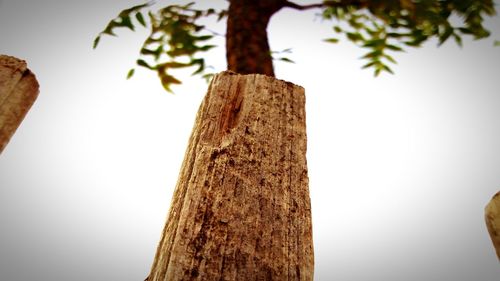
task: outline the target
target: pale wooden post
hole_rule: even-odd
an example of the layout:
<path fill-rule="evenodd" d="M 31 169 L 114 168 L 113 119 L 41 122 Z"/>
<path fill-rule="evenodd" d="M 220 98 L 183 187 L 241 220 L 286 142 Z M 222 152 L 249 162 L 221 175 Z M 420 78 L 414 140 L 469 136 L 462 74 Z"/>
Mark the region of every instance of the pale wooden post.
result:
<path fill-rule="evenodd" d="M 1 153 L 24 118 L 30 108 L 38 96 L 39 86 L 34 74 L 27 68 L 26 62 L 10 56 L 0 55 L 0 153 Z"/>
<path fill-rule="evenodd" d="M 496 251 L 497 256 L 500 262 L 500 192 L 496 193 L 487 205 L 485 209 L 485 216 L 487 228 L 493 243 L 493 245 Z"/>
<path fill-rule="evenodd" d="M 305 99 L 303 88 L 287 82 L 263 75 L 240 75 L 230 72 L 224 72 L 215 76 L 211 83 L 207 94 L 199 109 L 173 198 L 165 227 L 148 280 L 313 280 L 313 250 L 311 216 L 306 157 Z"/>

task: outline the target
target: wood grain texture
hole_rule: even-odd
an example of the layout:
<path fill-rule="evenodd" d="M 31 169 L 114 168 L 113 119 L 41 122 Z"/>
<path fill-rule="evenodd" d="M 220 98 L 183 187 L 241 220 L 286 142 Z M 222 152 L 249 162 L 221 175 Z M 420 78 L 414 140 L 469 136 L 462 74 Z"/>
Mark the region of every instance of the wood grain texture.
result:
<path fill-rule="evenodd" d="M 2 152 L 14 133 L 20 125 L 25 116 L 38 96 L 39 90 L 39 85 L 33 73 L 28 69 L 25 61 L 10 56 L 0 55 L 0 153 Z"/>
<path fill-rule="evenodd" d="M 487 228 L 493 243 L 493 245 L 496 251 L 497 256 L 500 262 L 500 192 L 496 193 L 487 205 L 485 209 L 485 217 Z"/>
<path fill-rule="evenodd" d="M 224 72 L 215 76 L 211 83 L 207 94 L 199 109 L 174 194 L 167 220 L 148 280 L 313 280 L 313 250 L 311 216 L 306 157 L 305 98 L 303 88 L 274 78 L 262 75 L 240 75 L 230 72 Z"/>

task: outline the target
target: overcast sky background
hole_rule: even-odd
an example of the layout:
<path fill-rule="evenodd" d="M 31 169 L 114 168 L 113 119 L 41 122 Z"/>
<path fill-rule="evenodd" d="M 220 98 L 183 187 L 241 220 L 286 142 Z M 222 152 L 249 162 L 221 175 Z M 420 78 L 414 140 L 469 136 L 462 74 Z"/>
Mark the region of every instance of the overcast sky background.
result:
<path fill-rule="evenodd" d="M 499 280 L 500 268 L 484 223 L 484 207 L 500 186 L 500 48 L 493 48 L 493 39 L 500 39 L 500 17 L 487 21 L 495 36 L 482 42 L 466 41 L 462 50 L 451 41 L 440 48 L 433 42 L 397 55 L 396 74 L 374 78 L 372 71 L 360 69 L 364 62 L 358 59 L 364 52 L 347 42 L 334 45 L 320 41 L 333 35 L 332 24 L 320 21 L 313 11 L 304 13 L 285 9 L 273 18 L 269 30 L 273 50 L 294 49 L 289 56 L 296 64 L 276 63 L 277 77 L 305 87 L 307 100 L 308 157 L 315 251 L 315 280 L 369 281 L 486 281 Z M 143 280 L 148 274 L 160 236 L 196 112 L 207 87 L 203 79 L 190 78 L 171 95 L 164 91 L 154 73 L 140 70 L 131 80 L 125 80 L 126 73 L 133 65 L 148 29 L 139 28 L 137 32 L 120 31 L 118 38 L 103 37 L 97 50 L 91 49 L 94 36 L 121 10 L 142 1 L 0 0 L 0 52 L 25 59 L 41 84 L 39 98 L 0 157 L 0 280 L 13 281 L 44 280 Z M 222 45 L 211 54 L 210 62 L 218 72 L 225 69 L 224 49 Z M 226 1 L 213 1 L 224 6 Z"/>

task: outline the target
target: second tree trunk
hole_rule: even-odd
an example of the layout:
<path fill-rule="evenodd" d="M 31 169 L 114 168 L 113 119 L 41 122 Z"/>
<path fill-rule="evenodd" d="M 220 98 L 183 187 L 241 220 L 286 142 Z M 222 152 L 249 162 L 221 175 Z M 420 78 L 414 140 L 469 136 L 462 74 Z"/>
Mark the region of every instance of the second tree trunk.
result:
<path fill-rule="evenodd" d="M 39 92 L 39 85 L 33 73 L 28 69 L 25 61 L 12 57 L 4 55 L 0 55 L 0 153 L 1 153 L 21 123 L 37 97 Z"/>

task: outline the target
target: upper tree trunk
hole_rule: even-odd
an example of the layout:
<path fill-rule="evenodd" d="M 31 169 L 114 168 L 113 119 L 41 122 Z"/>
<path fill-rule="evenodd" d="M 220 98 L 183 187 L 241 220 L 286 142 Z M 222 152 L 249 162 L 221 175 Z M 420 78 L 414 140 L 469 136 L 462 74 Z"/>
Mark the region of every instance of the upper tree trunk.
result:
<path fill-rule="evenodd" d="M 303 88 L 271 77 L 260 75 L 238 75 L 227 71 L 215 76 L 198 113 L 174 194 L 167 221 L 148 280 L 313 280 L 313 252 L 311 218 L 306 161 L 305 99 Z"/>
<path fill-rule="evenodd" d="M 1 153 L 20 124 L 37 97 L 39 90 L 39 86 L 34 74 L 30 72 L 27 68 L 26 62 L 10 56 L 0 55 L 0 153 Z"/>
<path fill-rule="evenodd" d="M 226 38 L 226 53 L 229 70 L 242 74 L 262 74 L 274 76 L 272 60 L 267 34 L 267 27 L 271 16 L 283 7 L 286 1 L 280 0 L 231 0 L 229 5 Z"/>

